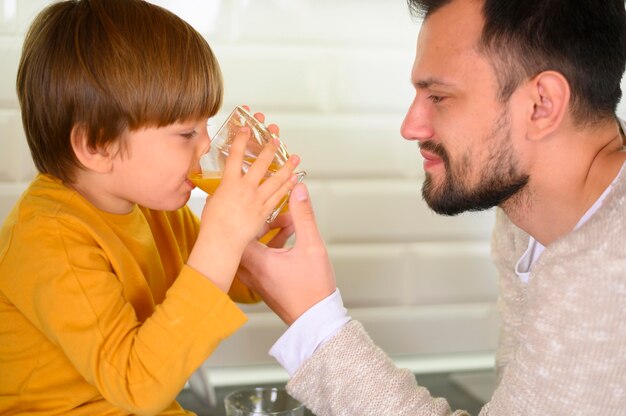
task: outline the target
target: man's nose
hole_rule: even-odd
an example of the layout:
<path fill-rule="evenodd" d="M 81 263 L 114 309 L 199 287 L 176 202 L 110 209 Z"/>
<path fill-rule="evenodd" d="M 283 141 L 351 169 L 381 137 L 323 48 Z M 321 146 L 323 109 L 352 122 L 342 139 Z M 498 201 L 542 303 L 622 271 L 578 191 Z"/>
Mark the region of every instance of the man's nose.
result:
<path fill-rule="evenodd" d="M 404 139 L 414 141 L 414 140 L 421 141 L 429 139 L 434 135 L 432 124 L 432 118 L 429 110 L 425 102 L 421 102 L 419 96 L 414 99 L 414 100 L 408 110 L 401 127 L 401 134 Z"/>

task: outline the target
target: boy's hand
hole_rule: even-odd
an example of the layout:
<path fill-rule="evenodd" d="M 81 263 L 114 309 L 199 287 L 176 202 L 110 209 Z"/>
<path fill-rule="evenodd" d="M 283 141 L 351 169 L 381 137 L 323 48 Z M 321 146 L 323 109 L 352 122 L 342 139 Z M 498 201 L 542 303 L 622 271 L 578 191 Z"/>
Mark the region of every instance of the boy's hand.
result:
<path fill-rule="evenodd" d="M 283 249 L 275 249 L 254 241 L 247 246 L 241 261 L 241 265 L 238 277 L 249 287 L 261 296 L 268 305 L 283 321 L 289 325 L 308 309 L 334 292 L 336 286 L 334 273 L 323 241 L 317 228 L 307 189 L 304 184 L 298 184 L 292 191 L 289 203 L 290 211 L 295 229 L 296 241 L 293 248 Z"/>
<path fill-rule="evenodd" d="M 242 172 L 244 153 L 250 134 L 250 128 L 242 128 L 234 138 L 226 164 L 221 184 L 212 196 L 207 198 L 207 202 L 202 212 L 200 232 L 194 248 L 190 254 L 187 264 L 206 276 L 224 290 L 228 291 L 244 248 L 257 234 L 274 208 L 296 183 L 297 179 L 293 172 L 299 162 L 298 156 L 292 156 L 284 166 L 269 178 L 264 179 L 277 147 L 277 142 L 273 141 L 266 146 L 246 173 Z"/>
<path fill-rule="evenodd" d="M 221 184 L 208 200 L 203 211 L 201 220 L 212 224 L 211 228 L 221 230 L 221 239 L 228 239 L 241 253 L 248 242 L 254 238 L 260 228 L 273 210 L 297 181 L 293 171 L 298 165 L 300 159 L 296 156 L 292 156 L 284 167 L 270 177 L 265 179 L 266 173 L 273 159 L 277 146 L 277 142 L 273 141 L 264 148 L 258 157 L 245 174 L 240 170 L 243 163 L 245 146 L 251 131 L 247 128 L 242 128 L 233 141 L 230 150 Z"/>

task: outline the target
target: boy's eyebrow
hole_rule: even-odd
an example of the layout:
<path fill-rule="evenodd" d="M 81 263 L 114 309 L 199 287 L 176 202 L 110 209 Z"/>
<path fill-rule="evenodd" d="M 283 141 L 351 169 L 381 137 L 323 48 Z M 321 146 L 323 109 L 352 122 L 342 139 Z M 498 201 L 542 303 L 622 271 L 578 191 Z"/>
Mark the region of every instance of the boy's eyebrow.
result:
<path fill-rule="evenodd" d="M 432 77 L 421 80 L 414 81 L 414 86 L 419 89 L 427 89 L 433 86 L 453 87 L 455 84 L 451 82 L 439 78 Z"/>

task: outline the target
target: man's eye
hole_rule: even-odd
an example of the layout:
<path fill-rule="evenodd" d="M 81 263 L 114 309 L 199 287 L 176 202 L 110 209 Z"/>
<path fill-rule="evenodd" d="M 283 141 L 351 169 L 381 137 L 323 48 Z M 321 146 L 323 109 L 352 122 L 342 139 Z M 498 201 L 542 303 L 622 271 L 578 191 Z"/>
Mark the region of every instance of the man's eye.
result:
<path fill-rule="evenodd" d="M 430 100 L 435 104 L 442 102 L 444 99 L 444 97 L 435 95 L 431 95 L 427 98 Z"/>

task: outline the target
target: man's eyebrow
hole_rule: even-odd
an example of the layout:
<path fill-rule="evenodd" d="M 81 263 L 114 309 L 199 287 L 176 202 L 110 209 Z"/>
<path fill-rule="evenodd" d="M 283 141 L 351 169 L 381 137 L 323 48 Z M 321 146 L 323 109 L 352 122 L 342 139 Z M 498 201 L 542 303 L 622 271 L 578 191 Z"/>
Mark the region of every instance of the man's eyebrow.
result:
<path fill-rule="evenodd" d="M 414 86 L 419 89 L 427 89 L 434 86 L 452 87 L 456 85 L 454 83 L 437 78 L 431 78 L 433 77 L 421 80 L 414 81 Z"/>

